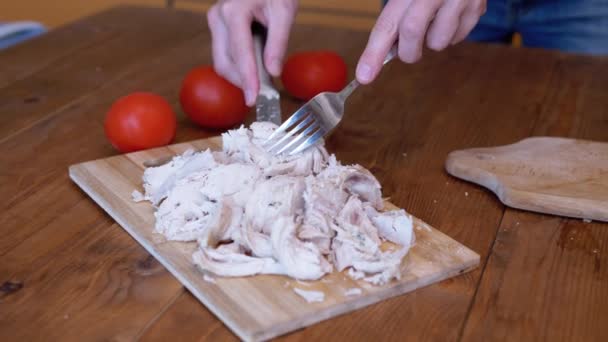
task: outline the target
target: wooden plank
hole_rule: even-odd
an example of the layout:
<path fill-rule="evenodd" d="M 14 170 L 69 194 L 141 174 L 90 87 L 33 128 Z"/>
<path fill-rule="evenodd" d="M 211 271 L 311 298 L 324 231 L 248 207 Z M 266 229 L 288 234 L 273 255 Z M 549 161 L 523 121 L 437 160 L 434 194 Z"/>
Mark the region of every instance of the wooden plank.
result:
<path fill-rule="evenodd" d="M 534 137 L 525 139 L 513 144 L 496 147 L 474 148 L 451 152 L 446 162 L 446 169 L 452 175 L 483 186 L 494 192 L 503 203 L 511 207 L 543 213 L 593 220 L 608 221 L 608 148 L 608 144 L 584 140 L 553 137 Z"/>
<path fill-rule="evenodd" d="M 199 36 L 164 52 L 154 59 L 146 59 L 126 72 L 116 76 L 114 81 L 101 87 L 93 94 L 85 96 L 71 106 L 41 121 L 25 131 L 1 143 L 0 148 L 14 152 L 0 155 L 0 179 L 4 195 L 0 200 L 0 204 L 7 212 L 0 220 L 11 234 L 3 235 L 0 239 L 0 254 L 10 249 L 31 234 L 36 232 L 43 226 L 43 218 L 70 208 L 81 195 L 65 183 L 58 183 L 51 180 L 65 176 L 67 166 L 84 160 L 111 155 L 115 153 L 105 138 L 102 127 L 103 118 L 107 109 L 115 99 L 146 84 L 148 89 L 168 98 L 173 105 L 177 105 L 177 89 L 185 72 L 202 61 L 201 56 L 209 51 L 204 48 L 183 58 L 183 51 L 197 48 L 204 36 Z M 194 127 L 180 114 L 179 127 L 176 139 L 188 139 L 205 137 L 216 132 L 205 132 Z M 33 217 L 26 212 L 37 203 L 50 206 L 45 214 Z M 35 223 L 37 219 L 42 226 Z"/>
<path fill-rule="evenodd" d="M 556 64 L 559 54 L 532 50 L 515 51 L 493 46 L 462 45 L 440 54 L 426 52 L 422 63 L 412 66 L 392 66 L 373 87 L 360 88 L 349 104 L 348 119 L 329 143 L 342 160 L 348 159 L 371 167 L 392 195 L 392 200 L 451 236 L 486 256 L 502 214 L 502 206 L 487 192 L 450 178 L 440 169 L 448 152 L 465 147 L 506 144 L 528 136 L 534 121 L 566 133 L 572 128 L 566 122 L 577 118 L 580 112 L 601 112 L 606 108 L 601 90 L 606 78 L 593 78 L 585 91 L 572 92 L 577 84 L 549 82 Z M 10 195 L 2 203 L 14 207 L 46 185 L 71 163 L 113 154 L 101 135 L 101 115 L 115 97 L 142 86 L 167 96 L 173 105 L 177 104 L 175 88 L 186 68 L 208 60 L 208 40 L 203 36 L 170 56 L 143 63 L 95 95 L 76 102 L 77 107 L 64 108 L 58 117 L 69 114 L 66 119 L 49 118 L 1 144 L 3 150 L 15 152 L 0 155 L 1 187 Z M 92 310 L 78 310 L 88 305 L 103 306 L 105 299 L 97 295 L 103 287 L 126 278 L 112 277 L 76 297 L 68 295 L 97 273 L 95 268 L 83 266 L 90 249 L 76 249 L 72 258 L 63 258 L 44 265 L 29 265 L 22 273 L 37 272 L 22 288 L 6 279 L 0 279 L 3 293 L 30 293 L 19 302 L 19 313 L 0 325 L 0 335 L 11 337 L 10 331 L 29 331 L 29 337 L 35 335 L 30 322 L 44 323 L 47 313 L 58 313 L 69 301 L 76 308 L 68 326 L 55 321 L 40 333 L 60 333 L 77 339 L 78 327 L 88 326 L 97 339 L 121 338 L 121 332 L 156 328 L 155 322 L 174 332 L 173 339 L 179 339 L 183 331 L 172 314 L 178 302 L 174 300 L 183 290 L 167 272 L 161 283 L 140 278 L 142 289 L 153 283 L 155 292 L 146 296 L 149 305 L 144 308 L 137 302 L 143 300 L 131 290 L 123 302 L 134 301 L 144 319 L 133 322 L 133 312 L 120 310 L 104 311 L 111 320 L 106 322 Z M 409 340 L 457 340 L 481 271 L 467 275 L 343 316 L 291 335 L 291 339 L 367 338 Z M 368 35 L 336 30 L 323 30 L 295 27 L 291 49 L 333 48 L 345 56 L 351 71 Z M 141 249 L 118 249 L 107 252 L 96 242 L 94 250 L 103 255 L 103 262 L 112 264 L 105 273 L 136 272 L 138 257 L 148 255 Z M 225 330 L 217 329 L 218 321 L 212 318 L 204 325 L 192 327 L 187 336 L 230 337 Z M 582 122 L 578 138 L 596 139 L 605 129 L 599 116 L 593 121 Z M 208 134 L 181 121 L 178 142 Z M 24 208 L 17 215 L 23 219 L 10 229 L 36 230 L 26 218 L 29 213 L 41 211 L 40 207 Z M 578 56 L 568 62 L 587 66 L 601 76 L 597 63 Z M 101 226 L 100 231 L 117 230 L 117 239 L 126 238 L 132 247 L 136 244 L 116 226 Z M 86 237 L 67 238 L 67 246 L 86 243 Z M 48 201 L 62 201 L 65 192 L 50 193 Z M 578 101 L 567 101 L 566 97 L 554 95 L 560 91 L 577 96 Z M 137 24 L 138 16 L 130 13 L 123 25 Z M 48 277 L 63 268 L 63 276 L 79 273 L 80 277 Z M 298 106 L 285 96 L 284 112 Z M 3 301 L 0 310 L 14 310 L 15 303 Z M 546 110 L 555 114 L 538 120 L 538 113 Z M 51 210 L 60 212 L 70 207 L 58 206 Z M 47 248 L 31 243 L 31 249 Z M 41 250 L 41 257 L 54 255 Z M 35 242 L 36 234 L 26 240 Z M 52 287 L 60 288 L 57 292 L 48 290 Z M 75 188 L 65 182 L 66 189 Z"/>
<path fill-rule="evenodd" d="M 353 103 L 351 108 L 370 108 L 358 115 L 352 110 L 349 119 L 329 142 L 338 144 L 337 148 L 349 160 L 362 162 L 377 174 L 393 201 L 413 212 L 459 241 L 465 241 L 484 257 L 493 240 L 495 231 L 502 214 L 502 207 L 484 192 L 452 179 L 441 170 L 444 159 L 449 151 L 481 141 L 502 141 L 527 134 L 533 124 L 530 120 L 536 115 L 531 108 L 520 109 L 525 103 L 507 103 L 506 98 L 519 98 L 525 102 L 523 94 L 542 94 L 549 67 L 535 64 L 533 55 L 517 55 L 506 49 L 491 49 L 477 50 L 472 46 L 462 46 L 444 55 L 431 54 L 419 65 L 411 67 L 393 65 L 393 70 L 386 70 L 386 75 L 407 75 L 400 82 L 397 77 L 387 83 L 388 76 L 377 81 L 367 95 L 362 94 L 358 103 Z M 413 296 L 400 298 L 362 316 L 338 320 L 302 335 L 303 339 L 329 339 L 344 335 L 354 338 L 360 335 L 370 339 L 386 337 L 397 339 L 416 340 L 426 339 L 455 340 L 458 336 L 458 329 L 467 313 L 467 307 L 480 273 L 473 272 L 470 277 L 465 277 L 420 291 Z M 537 71 L 527 75 L 522 86 L 504 88 L 504 84 L 518 84 L 518 77 L 533 68 Z M 512 61 L 501 70 L 495 68 L 504 57 Z M 364 328 L 351 323 L 362 320 L 371 323 Z M 364 147 L 370 140 L 380 144 L 373 149 Z M 444 75 L 431 72 L 442 68 Z M 372 132 L 365 127 L 374 127 Z"/>
<path fill-rule="evenodd" d="M 0 224 L 5 234 L 0 235 L 0 257 L 7 258 L 12 262 L 8 262 L 3 266 L 13 268 L 18 268 L 23 265 L 7 256 L 8 253 L 34 235 L 51 236 L 55 238 L 62 235 L 65 231 L 50 227 L 53 221 L 67 212 L 74 214 L 74 208 L 79 206 L 83 199 L 81 194 L 66 185 L 69 179 L 65 173 L 52 179 L 44 179 L 48 181 L 44 186 L 34 189 L 21 199 L 6 207 L 0 219 Z M 50 240 L 42 239 L 49 246 L 33 244 L 28 247 L 46 251 L 52 244 Z M 25 254 L 18 253 L 15 259 L 26 259 L 40 251 L 35 250 Z M 32 215 L 33 210 L 45 208 L 36 215 Z M 70 230 L 74 227 L 64 227 Z M 91 219 L 87 217 L 82 219 Z"/>
<path fill-rule="evenodd" d="M 608 261 L 606 253 L 608 238 L 608 223 L 589 223 L 578 220 L 532 214 L 510 209 L 506 212 L 482 279 L 463 334 L 463 340 L 560 340 L 602 341 L 608 338 L 608 327 L 605 322 L 608 315 Z M 608 125 L 605 109 L 608 105 L 608 99 L 603 95 L 608 78 L 607 63 L 605 59 L 584 58 L 564 55 L 554 67 L 550 91 L 538 109 L 541 113 L 532 135 L 566 136 L 592 140 L 604 140 Z"/>
<path fill-rule="evenodd" d="M 79 201 L 72 207 L 58 214 L 56 214 L 41 227 L 38 233 L 30 235 L 19 244 L 4 253 L 2 257 L 4 261 L 2 267 L 0 267 L 0 279 L 10 279 L 14 277 L 19 277 L 20 272 L 34 268 L 34 265 L 42 259 L 48 259 L 53 253 L 66 247 L 66 244 L 71 244 L 79 235 L 83 235 L 83 231 L 91 227 L 96 227 L 101 226 L 105 223 L 108 226 L 114 222 L 106 215 L 90 205 L 86 200 L 80 196 Z M 61 183 L 65 183 L 65 179 L 61 178 Z"/>
<path fill-rule="evenodd" d="M 363 281 L 354 281 L 339 272 L 326 276 L 330 283 L 318 281 L 303 285 L 289 278 L 280 276 L 260 276 L 244 278 L 217 278 L 214 284 L 203 279 L 203 273 L 194 267 L 191 257 L 196 245 L 191 243 L 169 242 L 154 231 L 153 205 L 132 202 L 131 193 L 135 189 L 140 189 L 145 161 L 157 157 L 159 150 L 169 156 L 190 149 L 220 149 L 220 141 L 217 137 L 188 144 L 158 149 L 152 154 L 146 151 L 70 166 L 70 176 L 77 184 L 160 262 L 190 291 L 242 339 L 250 341 L 265 340 L 357 309 L 469 271 L 479 263 L 479 255 L 419 220 L 414 220 L 416 243 L 409 252 L 402 273 L 402 279 L 383 286 L 373 286 Z M 322 303 L 307 303 L 294 292 L 294 288 L 321 290 L 327 295 Z M 350 288 L 361 288 L 364 293 L 359 296 L 345 296 L 344 291 Z"/>
<path fill-rule="evenodd" d="M 165 49 L 171 48 L 198 35 L 206 29 L 197 15 L 191 13 L 177 12 L 169 16 L 165 15 L 167 10 L 157 9 L 137 9 L 122 8 L 99 15 L 95 21 L 106 23 L 94 25 L 94 30 L 98 30 L 100 35 L 109 37 L 88 48 L 76 50 L 67 58 L 61 58 L 47 65 L 44 58 L 36 65 L 45 65 L 32 75 L 12 83 L 10 87 L 0 89 L 0 113 L 19 113 L 19 115 L 0 115 L 0 142 L 50 116 L 55 115 L 63 109 L 73 105 L 81 98 L 116 80 L 116 78 L 144 60 L 160 54 Z M 125 19 L 130 13 L 138 13 L 139 26 Z M 12 64 L 12 58 L 19 57 L 10 55 L 0 59 L 0 64 Z M 29 54 L 37 55 L 37 45 L 33 44 Z M 60 32 L 56 35 L 51 33 L 50 38 L 64 34 Z M 23 49 L 28 50 L 29 45 L 25 44 Z M 156 25 L 161 21 L 164 25 Z M 137 44 L 130 43 L 137 40 Z"/>
<path fill-rule="evenodd" d="M 28 41 L 27 44 L 20 44 L 6 50 L 0 51 L 0 88 L 4 88 L 9 84 L 33 74 L 53 63 L 65 58 L 79 50 L 84 49 L 98 45 L 118 33 L 110 28 L 98 29 L 99 24 L 94 21 L 95 17 L 87 20 L 80 21 L 72 25 L 60 28 L 56 30 L 52 34 L 39 38 Z M 104 18 L 110 17 L 114 12 L 101 17 Z M 33 49 L 40 53 L 32 53 Z M 45 58 L 39 58 L 42 54 Z M 34 101 L 34 98 L 28 101 Z"/>
<path fill-rule="evenodd" d="M 376 15 L 363 14 L 351 11 L 336 10 L 330 11 L 324 8 L 315 8 L 308 7 L 299 9 L 295 19 L 295 24 L 306 25 L 313 25 L 318 27 L 348 29 L 369 33 L 369 31 L 373 26 L 376 20 Z M 206 12 L 212 5 L 214 1 L 180 1 L 176 3 L 176 8 L 199 12 Z"/>
<path fill-rule="evenodd" d="M 1 285 L 10 284 L 17 290 L 2 294 L 0 298 L 0 338 L 5 341 L 59 340 L 67 341 L 107 339 L 124 340 L 133 340 L 147 322 L 154 319 L 158 312 L 171 302 L 181 287 L 164 269 L 115 224 L 108 223 L 106 219 L 98 224 L 80 225 L 81 233 L 55 248 L 44 257 L 39 257 L 28 267 L 20 268 L 8 278 L 3 277 Z M 90 215 L 97 210 L 92 204 L 81 214 Z M 59 218 L 54 227 L 60 223 L 65 218 Z"/>
<path fill-rule="evenodd" d="M 180 341 L 239 341 L 239 339 L 231 334 L 230 330 L 196 299 L 191 293 L 184 289 L 174 303 L 162 312 L 155 324 L 143 332 L 139 339 L 140 341 L 151 342 L 157 341 L 162 342 L 174 339 L 176 334 L 175 327 L 179 326 L 180 330 L 178 334 Z M 201 327 L 205 327 L 204 330 L 205 334 L 201 336 Z"/>
<path fill-rule="evenodd" d="M 4 196 L 0 199 L 0 205 L 12 205 L 31 193 L 45 181 L 56 176 L 56 172 L 63 173 L 68 165 L 81 161 L 115 153 L 106 142 L 101 129 L 104 113 L 115 99 L 143 86 L 148 89 L 166 97 L 175 109 L 179 108 L 176 89 L 178 89 L 184 74 L 191 68 L 198 64 L 210 63 L 210 49 L 204 42 L 208 42 L 208 35 L 206 32 L 171 49 L 163 48 L 164 53 L 153 59 L 144 59 L 91 94 L 82 97 L 70 106 L 58 111 L 56 117 L 49 117 L 36 124 L 29 129 L 0 144 L 2 149 L 15 151 L 13 153 L 0 155 L 0 181 L 3 185 Z M 177 141 L 208 136 L 217 132 L 198 129 L 186 120 L 177 109 L 179 121 Z M 341 39 L 338 31 L 327 35 L 327 41 L 316 44 L 312 42 L 297 45 L 307 48 L 317 46 L 328 48 Z M 304 41 L 304 35 L 314 34 L 315 28 L 302 28 L 302 34 L 298 35 L 300 41 Z M 286 96 L 285 113 L 297 106 L 296 102 L 290 101 Z M 340 50 L 347 55 L 357 50 L 356 46 Z M 186 55 L 183 51 L 195 51 Z M 39 172 L 44 167 L 45 173 Z M 60 131 L 54 130 L 60 126 Z M 46 153 L 36 153 L 42 150 Z M 85 135 L 80 133 L 89 132 Z"/>
<path fill-rule="evenodd" d="M 104 10 L 113 7 L 127 4 L 130 5 L 163 7 L 165 0 L 90 0 L 86 1 L 76 0 L 62 0 L 58 3 L 52 2 L 42 2 L 35 0 L 22 0 L 20 1 L 6 1 L 2 3 L 3 20 L 31 20 L 38 21 L 51 28 L 55 28 L 59 26 L 71 23 L 84 17 Z"/>
<path fill-rule="evenodd" d="M 346 14 L 337 14 L 306 10 L 301 10 L 296 16 L 295 22 L 298 24 L 312 25 L 329 28 L 334 28 L 349 29 L 368 33 L 375 23 L 376 19 L 375 17 L 367 16 L 354 16 Z"/>
<path fill-rule="evenodd" d="M 72 105 L 2 142 L 2 149 L 13 152 L 1 155 L 0 179 L 4 195 L 2 205 L 9 210 L 2 214 L 3 230 L 1 252 L 15 262 L 15 267 L 2 268 L 3 282 L 25 284 L 19 292 L 24 300 L 16 303 L 39 301 L 45 303 L 44 308 L 37 305 L 24 305 L 7 320 L 0 322 L 0 330 L 10 336 L 11 330 L 18 330 L 24 339 L 30 339 L 39 331 L 53 329 L 51 325 L 42 324 L 40 330 L 27 329 L 43 311 L 61 313 L 66 299 L 75 306 L 88 305 L 104 306 L 104 299 L 85 294 L 75 299 L 70 295 L 69 286 L 79 286 L 80 277 L 59 277 L 50 279 L 34 277 L 24 280 L 23 274 L 32 273 L 42 275 L 55 272 L 58 267 L 73 270 L 81 269 L 82 257 L 56 259 L 53 255 L 64 246 L 86 244 L 88 226 L 80 225 L 74 229 L 58 230 L 55 222 L 66 222 L 61 214 L 75 206 L 81 194 L 64 177 L 68 164 L 115 153 L 105 140 L 101 126 L 103 114 L 114 99 L 143 86 L 166 97 L 177 108 L 177 90 L 185 72 L 197 64 L 209 63 L 208 35 L 203 34 L 172 48 L 163 45 L 158 55 L 150 59 L 144 59 L 90 95 L 82 97 Z M 130 311 L 116 310 L 112 312 L 111 327 L 91 327 L 91 333 L 110 338 L 126 330 L 131 337 L 146 326 L 181 289 L 181 285 L 163 269 L 151 285 L 157 293 L 152 297 L 147 297 L 146 306 L 142 307 L 138 295 L 129 293 L 124 299 L 125 304 L 132 300 L 143 320 L 132 321 Z M 136 271 L 136 264 L 130 261 L 139 258 L 142 250 L 124 249 L 105 256 L 114 261 L 111 269 Z M 179 115 L 180 120 L 177 139 L 182 141 L 217 133 L 196 128 Z M 70 327 L 89 326 L 97 317 L 95 311 L 83 311 L 70 316 Z M 143 15 L 139 10 L 124 11 L 125 18 L 120 22 L 138 25 L 138 21 L 128 21 L 134 14 Z M 65 291 L 65 295 L 40 290 L 54 285 Z M 88 269 L 79 273 L 83 279 L 91 278 L 96 270 Z M 90 294 L 101 290 L 107 285 L 103 283 L 92 286 Z M 57 332 L 69 327 L 53 321 Z M 17 302 L 5 301 L 2 307 L 8 310 Z M 45 208 L 44 215 L 31 215 L 41 207 Z M 77 336 L 78 331 L 73 329 L 64 337 Z M 52 237 L 48 244 L 39 245 L 46 237 Z M 87 250 L 77 250 L 73 255 L 86 254 Z M 112 228 L 108 226 L 100 226 L 101 232 Z M 40 265 L 40 260 L 54 260 Z M 21 251 L 28 251 L 29 256 L 24 256 Z M 194 18 L 198 18 L 198 14 L 189 14 Z M 82 215 L 92 215 L 86 211 Z M 188 20 L 179 24 L 188 24 Z"/>
<path fill-rule="evenodd" d="M 357 0 L 300 0 L 300 8 L 305 9 L 316 8 L 326 10 L 331 10 L 342 11 L 347 13 L 349 12 L 371 14 L 375 14 L 379 13 L 381 6 L 381 1 Z"/>
<path fill-rule="evenodd" d="M 2 204 L 7 209 L 0 220 L 4 229 L 0 249 L 4 257 L 12 262 L 2 269 L 2 283 L 14 281 L 24 286 L 18 292 L 25 303 L 36 301 L 44 302 L 46 306 L 28 305 L 16 310 L 9 320 L 0 322 L 0 330 L 11 336 L 12 324 L 24 339 L 31 339 L 37 331 L 46 332 L 54 327 L 34 319 L 43 311 L 61 313 L 66 299 L 76 307 L 83 305 L 104 305 L 104 299 L 85 295 L 74 299 L 70 294 L 69 286 L 79 286 L 80 277 L 57 277 L 50 279 L 36 276 L 55 272 L 57 268 L 75 270 L 83 268 L 81 257 L 55 259 L 56 252 L 67 246 L 86 244 L 88 226 L 78 221 L 71 222 L 76 226 L 59 229 L 70 220 L 64 213 L 75 213 L 81 194 L 65 180 L 65 169 L 70 163 L 115 153 L 106 142 L 101 129 L 103 114 L 114 99 L 143 86 L 166 97 L 177 107 L 177 89 L 185 72 L 199 63 L 209 63 L 208 37 L 205 33 L 172 48 L 163 46 L 158 55 L 150 59 L 143 59 L 89 95 L 81 97 L 69 107 L 58 110 L 57 115 L 47 117 L 34 125 L 2 142 L 2 149 L 14 151 L 0 156 L 0 168 L 3 193 Z M 111 327 L 91 328 L 91 335 L 111 337 L 126 329 L 131 337 L 155 318 L 157 314 L 180 290 L 180 284 L 162 268 L 152 287 L 158 291 L 153 298 L 147 297 L 146 307 L 142 307 L 138 295 L 128 295 L 124 302 L 132 301 L 141 310 L 138 314 L 143 320 L 131 321 L 129 311 L 115 310 L 112 314 Z M 78 331 L 68 327 L 88 326 L 98 317 L 95 311 L 83 311 L 76 315 L 70 315 L 70 326 L 54 322 L 56 331 L 49 331 L 50 336 L 64 329 L 71 329 L 64 337 L 78 336 Z M 136 264 L 129 261 L 140 258 L 141 250 L 125 249 L 105 256 L 115 261 L 111 269 L 136 271 Z M 181 117 L 177 140 L 184 140 L 216 134 L 195 128 Z M 80 273 L 81 278 L 91 278 L 96 270 L 88 269 Z M 43 289 L 54 285 L 65 291 L 65 295 Z M 139 10 L 121 12 L 129 19 L 137 13 L 144 16 Z M 28 329 L 30 322 L 42 323 L 39 331 Z M 102 290 L 106 283 L 92 286 L 91 293 Z M 8 311 L 16 302 L 4 300 L 3 305 Z M 124 24 L 138 25 L 138 23 L 124 19 L 118 21 Z M 79 211 L 86 219 L 90 219 L 91 211 Z M 37 211 L 44 207 L 43 215 L 31 215 L 32 211 Z M 114 228 L 102 224 L 98 230 L 106 231 Z M 76 250 L 74 254 L 87 254 L 86 250 Z M 36 274 L 26 280 L 24 274 Z M 54 37 L 52 33 L 43 38 Z M 201 24 L 195 19 L 197 28 Z M 189 14 L 197 19 L 199 15 Z M 40 260 L 54 261 L 44 263 Z"/>
<path fill-rule="evenodd" d="M 299 11 L 313 11 L 344 15 L 348 16 L 367 15 L 369 16 L 379 14 L 381 7 L 381 1 L 355 0 L 299 0 Z M 178 8 L 182 8 L 194 5 L 205 6 L 210 6 L 216 2 L 212 0 L 176 0 L 170 5 Z"/>
<path fill-rule="evenodd" d="M 509 210 L 504 219 L 478 291 L 463 337 L 464 341 L 499 340 L 603 341 L 608 335 L 606 320 L 608 313 L 608 275 L 607 266 L 608 231 L 606 224 L 592 223 Z"/>
<path fill-rule="evenodd" d="M 0 154 L 0 182 L 3 193 L 0 205 L 3 209 L 0 219 L 3 234 L 0 240 L 0 253 L 6 262 L 0 263 L 0 340 L 22 340 L 51 339 L 72 340 L 113 338 L 131 340 L 170 303 L 183 287 L 176 280 L 117 226 L 70 182 L 67 176 L 67 165 L 84 160 L 115 154 L 103 136 L 102 122 L 105 111 L 117 97 L 141 88 L 166 96 L 177 109 L 177 90 L 186 71 L 198 64 L 208 62 L 209 50 L 204 44 L 207 36 L 203 34 L 186 38 L 176 44 L 169 43 L 159 47 L 158 52 L 142 51 L 140 58 L 125 70 L 111 70 L 112 78 L 95 91 L 86 96 L 86 89 L 73 89 L 78 101 L 0 143 L 2 150 L 12 152 Z M 113 19 L 122 26 L 158 26 L 159 21 L 165 23 L 164 31 L 199 30 L 199 15 L 181 12 L 167 15 L 178 19 L 163 18 L 165 11 L 160 9 L 155 15 L 136 9 L 121 9 L 122 17 Z M 179 129 L 176 139 L 187 140 L 217 134 L 199 129 L 190 124 L 179 113 Z M 126 44 L 137 45 L 140 37 L 132 36 Z M 183 16 L 189 16 L 192 20 L 178 20 Z M 173 30 L 170 26 L 190 26 Z M 54 32 L 40 39 L 53 38 Z M 104 54 L 106 59 L 113 59 L 112 54 Z M 17 116 L 20 112 L 11 112 L 6 115 Z"/>
<path fill-rule="evenodd" d="M 443 170 L 444 157 L 452 150 L 484 142 L 503 143 L 524 137 L 531 131 L 537 112 L 533 101 L 547 92 L 555 55 L 549 53 L 527 50 L 523 53 L 495 46 L 465 45 L 448 50 L 445 54 L 428 54 L 421 63 L 410 66 L 393 63 L 372 86 L 360 88 L 347 103 L 348 118 L 327 142 L 329 149 L 343 161 L 360 163 L 374 172 L 393 202 L 482 254 L 482 262 L 487 255 L 503 212 L 503 206 L 488 193 L 449 177 Z M 399 297 L 313 326 L 288 336 L 287 339 L 306 340 L 357 339 L 434 340 L 457 340 L 481 272 L 475 272 L 419 290 L 412 294 Z M 356 63 L 357 54 L 367 39 L 366 34 L 351 33 L 348 40 L 335 42 L 334 48 L 342 53 L 351 67 Z M 338 31 L 328 31 L 314 43 L 308 38 L 316 33 L 299 26 L 295 31 L 292 45 L 304 49 L 333 40 L 332 35 L 343 34 Z M 159 324 L 179 334 L 179 325 L 167 327 L 181 311 L 175 304 L 159 318 Z M 192 327 L 184 338 L 211 334 L 211 330 L 205 324 Z M 296 107 L 289 102 L 283 108 L 288 112 Z M 507 60 L 503 69 L 495 67 Z M 215 328 L 214 337 L 222 334 Z M 496 113 L 491 118 L 486 113 Z M 156 330 L 154 323 L 149 329 Z M 519 85 L 509 87 L 504 84 Z"/>

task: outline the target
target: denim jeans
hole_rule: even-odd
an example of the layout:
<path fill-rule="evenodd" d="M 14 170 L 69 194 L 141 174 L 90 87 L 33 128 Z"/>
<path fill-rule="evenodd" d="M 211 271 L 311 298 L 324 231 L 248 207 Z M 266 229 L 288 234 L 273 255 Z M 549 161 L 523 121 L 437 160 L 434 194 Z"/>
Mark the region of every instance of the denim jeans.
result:
<path fill-rule="evenodd" d="M 471 41 L 486 42 L 510 42 L 512 35 L 516 32 L 521 33 L 523 46 L 538 47 L 572 52 L 601 55 L 608 54 L 608 0 L 487 0 L 487 11 L 467 38 Z M 388 0 L 382 0 L 383 6 Z"/>
<path fill-rule="evenodd" d="M 40 35 L 46 32 L 46 28 L 41 24 L 34 22 L 20 22 L 4 23 L 0 22 L 0 50 L 7 48 Z"/>
<path fill-rule="evenodd" d="M 515 31 L 521 34 L 523 46 L 555 49 L 571 52 L 600 55 L 608 55 L 608 0 L 488 0 L 487 11 L 470 34 L 467 40 L 485 42 L 508 42 Z"/>

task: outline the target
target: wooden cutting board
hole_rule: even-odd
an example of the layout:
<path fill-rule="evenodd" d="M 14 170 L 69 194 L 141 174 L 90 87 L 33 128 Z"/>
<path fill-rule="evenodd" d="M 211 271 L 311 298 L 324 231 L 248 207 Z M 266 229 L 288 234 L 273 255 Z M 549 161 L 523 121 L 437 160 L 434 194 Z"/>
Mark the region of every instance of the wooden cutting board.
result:
<path fill-rule="evenodd" d="M 532 137 L 510 145 L 490 148 L 478 148 L 456 151 L 449 154 L 446 163 L 446 169 L 452 175 L 481 185 L 493 191 L 505 205 L 525 210 L 571 217 L 603 221 L 608 221 L 608 143 L 553 137 Z"/>
<path fill-rule="evenodd" d="M 244 340 L 251 341 L 265 340 L 380 301 L 467 272 L 479 264 L 479 255 L 461 244 L 419 220 L 415 220 L 416 244 L 411 249 L 403 264 L 403 275 L 401 280 L 377 287 L 364 282 L 353 281 L 341 273 L 334 273 L 319 281 L 311 282 L 301 282 L 282 276 L 260 276 L 241 278 L 223 278 L 211 276 L 213 281 L 205 280 L 203 272 L 193 265 L 190 257 L 197 246 L 193 243 L 169 242 L 161 235 L 154 232 L 153 208 L 149 202 L 134 203 L 131 198 L 132 190 L 143 191 L 141 181 L 145 165 L 152 165 L 192 148 L 198 150 L 209 148 L 220 149 L 221 141 L 218 137 L 156 149 L 117 156 L 71 166 L 69 170 L 71 178 L 149 252 L 161 263 L 195 296 L 236 334 Z M 318 303 L 308 303 L 292 290 L 295 288 L 325 292 L 325 301 Z M 362 294 L 358 296 L 345 296 L 345 290 L 361 287 Z"/>

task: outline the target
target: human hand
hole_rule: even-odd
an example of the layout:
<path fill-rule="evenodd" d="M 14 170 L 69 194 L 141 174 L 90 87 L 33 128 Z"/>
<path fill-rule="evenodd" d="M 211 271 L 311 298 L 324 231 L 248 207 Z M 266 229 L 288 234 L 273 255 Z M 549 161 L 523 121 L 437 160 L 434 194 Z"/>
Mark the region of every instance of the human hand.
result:
<path fill-rule="evenodd" d="M 269 73 L 273 76 L 279 76 L 287 45 L 289 33 L 294 19 L 298 4 L 298 0 L 220 0 L 206 13 L 212 38 L 212 52 L 214 67 L 217 73 L 243 89 L 247 105 L 252 106 L 255 102 L 259 89 L 259 81 L 255 61 L 251 25 L 254 19 L 268 28 L 266 45 L 264 51 L 264 64 Z"/>
<path fill-rule="evenodd" d="M 413 63 L 421 58 L 423 44 L 425 38 L 428 47 L 438 51 L 463 40 L 473 28 L 486 10 L 486 0 L 389 0 L 379 17 L 371 33 L 366 47 L 359 61 L 356 71 L 356 77 L 360 83 L 367 84 L 374 80 L 380 71 L 383 61 L 392 45 L 397 41 L 399 58 L 405 63 Z"/>

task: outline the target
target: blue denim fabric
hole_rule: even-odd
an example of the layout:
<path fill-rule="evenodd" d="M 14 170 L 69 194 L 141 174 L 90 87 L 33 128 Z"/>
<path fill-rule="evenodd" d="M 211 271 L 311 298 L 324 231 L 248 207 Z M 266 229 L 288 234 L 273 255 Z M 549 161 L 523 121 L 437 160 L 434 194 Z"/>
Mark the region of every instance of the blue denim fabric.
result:
<path fill-rule="evenodd" d="M 28 24 L 17 30 L 9 30 L 11 34 L 0 34 L 0 50 L 7 48 L 35 37 L 44 34 L 47 30 L 43 25 L 36 23 L 28 22 Z M 12 23 L 0 23 L 0 33 L 4 32 L 4 29 L 8 28 Z"/>
<path fill-rule="evenodd" d="M 513 33 L 518 32 L 522 35 L 523 46 L 547 48 L 580 53 L 603 55 L 608 54 L 608 0 L 487 0 L 487 12 L 470 34 L 467 39 L 471 41 L 488 42 L 510 42 Z M 388 0 L 382 0 L 384 6 Z"/>
<path fill-rule="evenodd" d="M 508 42 L 514 32 L 520 32 L 524 46 L 547 48 L 571 52 L 600 55 L 608 54 L 608 0 L 488 0 L 487 11 L 470 35 L 467 40 L 485 42 Z"/>

